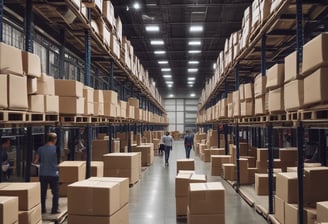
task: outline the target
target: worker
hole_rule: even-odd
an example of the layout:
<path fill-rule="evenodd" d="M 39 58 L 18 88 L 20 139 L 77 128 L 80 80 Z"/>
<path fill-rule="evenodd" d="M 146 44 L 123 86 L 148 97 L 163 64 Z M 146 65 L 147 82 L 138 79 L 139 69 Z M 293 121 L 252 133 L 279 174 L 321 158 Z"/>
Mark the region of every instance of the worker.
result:
<path fill-rule="evenodd" d="M 186 134 L 184 138 L 184 143 L 185 147 L 186 157 L 188 160 L 190 157 L 190 152 L 192 148 L 193 144 L 193 136 L 191 135 L 189 129 L 188 131 L 187 129 Z"/>
<path fill-rule="evenodd" d="M 162 143 L 164 144 L 165 156 L 165 166 L 168 166 L 169 164 L 168 162 L 169 158 L 171 149 L 172 151 L 173 139 L 169 132 L 165 132 L 167 133 L 162 137 Z"/>
<path fill-rule="evenodd" d="M 3 138 L 1 141 L 2 152 L 1 171 L 1 180 L 3 181 L 7 181 L 9 179 L 10 175 L 10 166 L 8 158 L 8 154 L 7 152 L 9 149 L 11 144 L 11 140 L 8 138 Z"/>
<path fill-rule="evenodd" d="M 44 146 L 39 147 L 36 153 L 34 163 L 40 163 L 40 167 L 39 174 L 41 186 L 41 199 L 42 213 L 46 213 L 46 198 L 48 186 L 49 184 L 53 195 L 52 206 L 51 214 L 55 214 L 60 213 L 58 208 L 59 204 L 59 185 L 58 166 L 60 159 L 60 152 L 56 145 L 57 141 L 57 137 L 56 133 L 47 133 L 47 142 Z"/>

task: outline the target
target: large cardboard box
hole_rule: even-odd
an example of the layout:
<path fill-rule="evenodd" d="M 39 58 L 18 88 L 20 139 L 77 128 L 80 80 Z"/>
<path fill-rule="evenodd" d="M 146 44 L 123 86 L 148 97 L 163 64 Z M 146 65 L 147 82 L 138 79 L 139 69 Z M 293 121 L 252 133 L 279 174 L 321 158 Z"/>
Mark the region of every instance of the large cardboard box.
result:
<path fill-rule="evenodd" d="M 242 102 L 241 103 L 240 108 L 241 112 L 241 116 L 253 116 L 254 114 L 254 101 L 252 100 L 247 100 Z"/>
<path fill-rule="evenodd" d="M 186 196 L 180 196 L 175 198 L 176 202 L 176 215 L 179 216 L 183 216 L 187 215 L 188 199 L 188 197 Z"/>
<path fill-rule="evenodd" d="M 42 219 L 41 210 L 41 204 L 38 204 L 38 205 L 27 211 L 19 211 L 19 223 L 22 224 L 35 224 L 39 223 Z"/>
<path fill-rule="evenodd" d="M 135 184 L 140 178 L 140 169 L 138 168 L 134 168 L 132 169 L 105 169 L 104 172 L 104 176 L 107 177 L 115 177 L 128 178 L 129 180 L 129 184 Z"/>
<path fill-rule="evenodd" d="M 246 83 L 248 84 L 244 84 L 245 100 L 250 100 L 254 98 L 254 85 L 251 83 Z"/>
<path fill-rule="evenodd" d="M 86 86 L 84 86 L 83 89 L 83 97 L 85 98 L 85 102 L 92 102 L 93 104 L 94 100 L 94 89 L 90 87 Z"/>
<path fill-rule="evenodd" d="M 94 177 L 103 177 L 104 163 L 101 161 L 91 161 L 91 176 Z"/>
<path fill-rule="evenodd" d="M 103 90 L 94 90 L 94 96 L 93 101 L 96 102 L 100 103 L 104 103 L 104 97 Z"/>
<path fill-rule="evenodd" d="M 235 117 L 239 117 L 241 114 L 240 101 L 240 97 L 239 90 L 235 91 L 233 93 L 233 116 Z"/>
<path fill-rule="evenodd" d="M 108 146 L 109 140 L 97 139 L 96 139 L 92 141 L 92 160 L 95 161 L 102 161 L 103 159 L 103 155 L 108 153 L 109 151 L 109 144 Z"/>
<path fill-rule="evenodd" d="M 231 159 L 231 156 L 229 155 L 212 155 L 211 158 L 211 170 L 212 176 L 218 176 L 223 175 L 223 171 L 222 164 L 226 163 L 230 163 Z"/>
<path fill-rule="evenodd" d="M 137 98 L 131 97 L 128 99 L 128 105 L 133 106 L 137 108 L 139 108 L 139 100 Z"/>
<path fill-rule="evenodd" d="M 37 85 L 38 81 L 37 80 L 39 79 L 35 78 L 29 78 L 28 76 L 27 81 L 27 88 L 28 94 L 33 94 L 37 93 L 38 88 Z M 0 82 L 1 84 L 1 79 Z"/>
<path fill-rule="evenodd" d="M 317 210 L 317 221 L 320 222 L 328 222 L 328 201 L 325 201 L 321 202 L 317 202 L 316 206 Z"/>
<path fill-rule="evenodd" d="M 259 115 L 266 114 L 265 103 L 265 96 L 263 96 L 255 98 L 255 115 Z"/>
<path fill-rule="evenodd" d="M 197 224 L 201 223 L 212 224 L 219 224 L 217 223 L 224 224 L 225 222 L 225 215 L 223 214 L 191 214 L 188 206 L 187 211 L 187 223 L 190 224 Z"/>
<path fill-rule="evenodd" d="M 0 100 L 0 108 L 2 109 L 6 109 L 8 106 L 8 88 L 7 90 L 8 80 L 7 75 L 3 74 L 0 74 L 0 97 L 1 95 Z"/>
<path fill-rule="evenodd" d="M 189 187 L 189 204 L 190 214 L 225 214 L 225 190 L 221 182 L 210 182 L 206 183 L 191 183 Z"/>
<path fill-rule="evenodd" d="M 45 99 L 43 95 L 30 95 L 29 98 L 29 111 L 34 112 L 44 113 L 45 108 L 45 104 L 44 99 Z"/>
<path fill-rule="evenodd" d="M 59 99 L 59 113 L 66 114 L 84 114 L 84 98 L 82 97 L 79 98 L 75 97 L 68 97 L 60 96 Z"/>
<path fill-rule="evenodd" d="M 285 58 L 285 63 L 284 72 L 285 76 L 284 81 L 286 83 L 290 81 L 295 80 L 297 77 L 297 53 L 295 50 L 294 52 L 290 54 L 286 57 Z"/>
<path fill-rule="evenodd" d="M 236 179 L 236 165 L 231 163 L 224 163 L 226 164 L 222 164 L 223 171 L 223 175 L 224 179 L 230 180 L 231 181 L 235 181 Z"/>
<path fill-rule="evenodd" d="M 108 117 L 116 117 L 117 115 L 117 110 L 116 112 L 117 105 L 115 104 L 109 103 L 105 102 L 107 103 L 104 103 L 104 115 Z"/>
<path fill-rule="evenodd" d="M 279 222 L 281 224 L 285 224 L 285 204 L 284 200 L 275 195 L 274 197 L 275 211 L 275 217 Z"/>
<path fill-rule="evenodd" d="M 44 111 L 47 113 L 59 113 L 59 98 L 60 97 L 56 96 L 45 95 L 44 98 Z"/>
<path fill-rule="evenodd" d="M 0 196 L 0 224 L 3 224 L 14 223 L 18 222 L 18 198 L 16 197 L 12 197 Z"/>
<path fill-rule="evenodd" d="M 104 107 L 105 107 L 104 103 L 94 102 L 93 105 L 94 109 L 93 110 L 93 114 L 96 116 L 104 116 Z"/>
<path fill-rule="evenodd" d="M 271 68 L 267 70 L 267 79 L 266 88 L 271 90 L 274 89 L 278 88 L 283 86 L 284 82 L 284 64 L 277 64 L 271 67 Z"/>
<path fill-rule="evenodd" d="M 133 149 L 133 152 L 141 152 L 141 162 L 142 166 L 149 166 L 153 163 L 154 155 L 154 148 L 153 144 L 143 144 L 138 146 Z"/>
<path fill-rule="evenodd" d="M 86 169 L 86 162 L 84 161 L 64 161 L 60 163 L 58 167 L 59 171 L 59 181 L 68 183 L 69 182 L 73 182 L 80 181 L 85 179 Z"/>
<path fill-rule="evenodd" d="M 297 189 L 297 173 L 295 172 L 289 172 L 287 173 L 280 173 L 276 174 L 276 196 L 288 203 L 297 203 L 297 190 L 294 189 Z"/>
<path fill-rule="evenodd" d="M 37 205 L 41 203 L 40 194 L 40 183 L 0 183 L 0 196 L 13 196 L 18 197 L 18 201 L 19 209 L 20 210 L 26 211 L 31 209 Z"/>
<path fill-rule="evenodd" d="M 328 189 L 328 167 L 305 167 L 304 170 L 304 200 L 310 204 L 312 204 L 319 201 L 328 201 L 328 191 L 325 189 Z"/>
<path fill-rule="evenodd" d="M 19 75 L 23 75 L 23 66 L 22 61 L 21 50 L 17 48 L 8 45 L 2 42 L 1 44 L 0 42 L 0 72 L 3 73 L 14 74 Z"/>
<path fill-rule="evenodd" d="M 117 223 L 122 224 L 128 224 L 129 222 L 129 215 L 128 204 L 123 207 L 124 208 L 119 209 L 116 213 L 110 216 L 94 216 L 80 215 L 76 215 L 68 214 L 68 222 L 71 224 L 91 223 L 94 224 L 113 224 Z M 103 1 L 106 2 L 110 2 L 108 1 Z"/>
<path fill-rule="evenodd" d="M 177 172 L 178 174 L 179 170 L 195 170 L 195 160 L 193 159 L 180 159 L 176 161 L 177 163 Z"/>
<path fill-rule="evenodd" d="M 37 94 L 46 95 L 55 95 L 55 82 L 54 78 L 43 73 L 42 75 L 41 73 L 41 78 L 38 78 L 37 81 Z"/>
<path fill-rule="evenodd" d="M 269 193 L 269 189 L 268 184 L 269 186 L 268 178 L 268 174 L 255 173 L 255 193 L 258 195 L 268 195 Z M 274 174 L 274 181 L 275 179 L 276 178 Z"/>
<path fill-rule="evenodd" d="M 85 99 L 84 104 L 84 115 L 94 115 L 94 109 L 95 107 L 93 102 L 87 102 Z"/>
<path fill-rule="evenodd" d="M 84 87 L 83 83 L 73 80 L 62 80 L 56 79 L 55 82 L 55 95 L 57 95 L 61 97 L 83 97 L 83 87 Z"/>
<path fill-rule="evenodd" d="M 24 74 L 28 76 L 33 77 L 39 78 L 41 75 L 41 62 L 39 56 L 35 54 L 29 53 L 31 52 L 22 51 L 22 58 L 23 68 Z"/>
<path fill-rule="evenodd" d="M 179 172 L 176 177 L 175 180 L 175 196 L 178 197 L 187 197 L 188 195 L 188 191 L 189 187 L 190 179 L 192 175 L 192 173 L 181 173 Z"/>
<path fill-rule="evenodd" d="M 112 182 L 105 182 L 94 180 L 85 180 L 83 181 L 76 182 L 68 186 L 68 213 L 71 214 L 81 215 L 104 216 L 109 216 L 113 214 L 120 209 L 120 187 L 118 183 Z"/>
<path fill-rule="evenodd" d="M 302 71 L 303 75 L 306 75 L 310 73 L 314 70 L 323 65 L 328 65 L 328 57 L 327 53 L 328 47 L 328 34 L 326 33 L 322 33 L 304 45 L 303 52 L 303 58 Z"/>
<path fill-rule="evenodd" d="M 268 108 L 270 113 L 271 112 L 275 112 L 284 111 L 284 88 L 282 87 L 283 88 L 278 88 L 274 90 L 269 91 Z"/>
<path fill-rule="evenodd" d="M 26 76 L 22 77 L 23 76 L 12 75 L 10 74 L 6 77 L 8 77 L 8 108 L 12 110 L 27 110 L 28 108 L 28 104 L 27 85 L 27 80 Z"/>
<path fill-rule="evenodd" d="M 284 100 L 285 110 L 288 111 L 292 110 L 296 110 L 302 107 L 304 103 L 304 84 L 303 80 L 295 80 L 285 84 L 284 89 Z"/>
<path fill-rule="evenodd" d="M 136 152 L 132 153 L 112 153 L 103 155 L 104 166 L 104 170 L 111 169 L 111 168 L 118 169 L 129 169 L 133 168 L 140 167 L 141 162 L 140 161 L 141 157 L 141 153 L 139 152 Z"/>
<path fill-rule="evenodd" d="M 259 97 L 266 93 L 266 85 L 267 77 L 262 75 L 263 74 L 260 74 L 256 76 L 254 83 L 254 97 Z"/>
<path fill-rule="evenodd" d="M 296 147 L 291 147 L 289 148 L 280 148 L 279 151 L 279 157 L 281 161 L 286 161 L 286 162 L 288 161 L 293 162 L 297 161 L 298 155 L 298 151 Z"/>
<path fill-rule="evenodd" d="M 328 68 L 326 67 L 324 68 L 320 68 L 304 79 L 304 105 L 309 105 L 319 103 L 324 103 L 328 102 L 328 89 L 326 85 L 324 84 L 328 83 Z"/>
<path fill-rule="evenodd" d="M 295 204 L 290 204 L 286 203 L 285 206 L 285 223 L 288 224 L 298 224 L 298 206 Z M 305 206 L 303 213 L 303 217 L 304 223 L 310 224 L 314 224 L 316 220 L 316 210 L 312 208 L 306 208 Z"/>

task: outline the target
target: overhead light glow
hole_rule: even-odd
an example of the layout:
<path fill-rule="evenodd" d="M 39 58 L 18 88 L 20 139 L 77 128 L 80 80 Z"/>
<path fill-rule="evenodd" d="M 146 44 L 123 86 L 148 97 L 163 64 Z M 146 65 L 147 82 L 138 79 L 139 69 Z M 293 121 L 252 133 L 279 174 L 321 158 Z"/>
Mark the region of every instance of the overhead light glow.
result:
<path fill-rule="evenodd" d="M 172 81 L 166 81 L 166 84 L 169 85 L 173 85 L 175 83 Z"/>
<path fill-rule="evenodd" d="M 201 45 L 201 41 L 190 41 L 189 40 L 188 45 L 194 46 L 198 46 Z"/>
<path fill-rule="evenodd" d="M 202 52 L 199 50 L 189 50 L 188 53 L 193 54 L 197 54 Z"/>
<path fill-rule="evenodd" d="M 162 68 L 161 71 L 164 72 L 168 72 L 172 70 L 169 68 Z"/>
<path fill-rule="evenodd" d="M 137 2 L 136 1 L 133 5 L 133 8 L 137 10 L 139 10 L 141 7 L 139 3 Z"/>
<path fill-rule="evenodd" d="M 162 40 L 151 40 L 151 45 L 164 45 L 164 41 Z"/>
<path fill-rule="evenodd" d="M 195 81 L 197 79 L 194 77 L 188 77 L 188 81 Z"/>
<path fill-rule="evenodd" d="M 199 61 L 189 61 L 188 64 L 199 64 Z"/>
<path fill-rule="evenodd" d="M 159 30 L 159 26 L 157 25 L 150 25 L 146 26 L 146 31 L 151 32 L 158 32 Z"/>
<path fill-rule="evenodd" d="M 154 53 L 158 55 L 161 54 L 165 54 L 167 52 L 163 51 L 154 51 Z"/>
<path fill-rule="evenodd" d="M 188 71 L 189 73 L 198 72 L 198 68 L 188 68 Z"/>
<path fill-rule="evenodd" d="M 187 86 L 192 87 L 193 87 L 193 84 L 190 84 Z"/>
<path fill-rule="evenodd" d="M 189 95 L 191 96 L 189 97 L 193 97 L 197 96 L 193 93 Z"/>
<path fill-rule="evenodd" d="M 168 79 L 172 78 L 172 75 L 164 75 L 162 76 L 166 79 Z"/>
<path fill-rule="evenodd" d="M 169 88 L 173 88 L 171 87 L 174 85 L 170 84 L 168 86 Z"/>
<path fill-rule="evenodd" d="M 188 81 L 188 85 L 192 85 L 196 82 L 193 81 Z"/>
<path fill-rule="evenodd" d="M 153 83 L 153 86 L 156 86 L 156 82 L 153 81 L 152 85 Z"/>
<path fill-rule="evenodd" d="M 168 64 L 168 61 L 158 61 L 158 64 Z"/>
<path fill-rule="evenodd" d="M 170 94 L 169 97 L 172 98 L 175 96 L 172 94 Z"/>
<path fill-rule="evenodd" d="M 213 63 L 213 68 L 215 71 L 216 67 L 216 63 Z"/>
<path fill-rule="evenodd" d="M 203 30 L 203 26 L 196 25 L 192 25 L 191 27 L 190 25 L 190 32 L 202 32 Z"/>

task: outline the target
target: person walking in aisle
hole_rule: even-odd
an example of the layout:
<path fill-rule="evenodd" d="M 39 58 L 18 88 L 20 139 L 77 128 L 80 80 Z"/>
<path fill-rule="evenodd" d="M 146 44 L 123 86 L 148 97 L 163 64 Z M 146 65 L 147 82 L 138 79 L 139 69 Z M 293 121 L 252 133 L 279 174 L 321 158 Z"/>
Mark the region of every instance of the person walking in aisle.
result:
<path fill-rule="evenodd" d="M 190 152 L 192 148 L 193 144 L 193 136 L 191 135 L 189 129 L 188 131 L 187 129 L 186 134 L 184 138 L 184 143 L 185 147 L 186 157 L 188 160 L 190 157 Z"/>
<path fill-rule="evenodd" d="M 6 152 L 10 149 L 11 141 L 9 138 L 3 138 L 1 141 L 2 154 L 1 157 L 2 158 L 1 165 L 1 180 L 4 181 L 8 181 L 10 174 L 10 166 L 8 158 L 8 153 Z"/>
<path fill-rule="evenodd" d="M 34 163 L 40 162 L 40 171 L 39 171 L 41 187 L 41 199 L 42 213 L 46 213 L 46 197 L 48 186 L 49 184 L 53 195 L 52 204 L 52 209 L 51 213 L 54 214 L 61 213 L 58 209 L 59 203 L 59 185 L 58 166 L 60 159 L 60 152 L 56 145 L 57 141 L 57 137 L 56 133 L 48 133 L 47 138 L 47 143 L 43 146 L 39 147 L 36 153 Z"/>
<path fill-rule="evenodd" d="M 165 156 L 165 166 L 168 166 L 169 164 L 168 162 L 169 158 L 171 149 L 172 151 L 173 139 L 169 132 L 165 132 L 167 133 L 162 137 L 162 143 L 164 144 Z"/>

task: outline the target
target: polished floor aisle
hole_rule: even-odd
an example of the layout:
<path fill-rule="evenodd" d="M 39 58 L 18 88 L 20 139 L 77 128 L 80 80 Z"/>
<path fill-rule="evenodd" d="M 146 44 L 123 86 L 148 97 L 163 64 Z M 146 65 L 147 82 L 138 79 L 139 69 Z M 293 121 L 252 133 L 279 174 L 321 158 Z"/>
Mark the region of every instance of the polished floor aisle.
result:
<path fill-rule="evenodd" d="M 186 223 L 186 221 L 176 219 L 175 210 L 175 186 L 176 164 L 176 159 L 182 159 L 185 157 L 183 143 L 181 140 L 174 143 L 173 150 L 170 157 L 170 163 L 169 167 L 164 167 L 163 157 L 155 156 L 154 164 L 145 171 L 143 172 L 141 180 L 134 186 L 130 189 L 129 212 L 129 224 L 175 224 Z M 249 207 L 233 189 L 224 181 L 222 181 L 226 189 L 225 197 L 225 210 L 226 224 L 256 224 L 267 223 L 264 219 L 255 212 L 253 208 Z M 221 181 L 221 178 L 217 177 L 212 177 L 210 174 L 210 163 L 205 163 L 200 160 L 199 157 L 195 157 L 193 151 L 190 157 L 195 158 L 196 166 L 196 173 L 207 175 L 209 181 Z"/>

